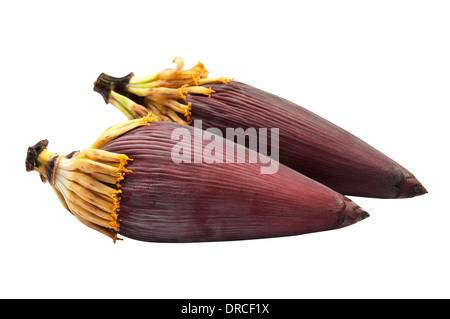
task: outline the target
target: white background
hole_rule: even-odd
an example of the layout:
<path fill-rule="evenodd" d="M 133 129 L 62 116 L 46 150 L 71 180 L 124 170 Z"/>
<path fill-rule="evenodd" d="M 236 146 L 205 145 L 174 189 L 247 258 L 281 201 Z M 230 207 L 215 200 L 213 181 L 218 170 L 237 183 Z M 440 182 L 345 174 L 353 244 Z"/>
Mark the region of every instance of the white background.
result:
<path fill-rule="evenodd" d="M 71 3 L 58 1 L 8 1 L 1 4 L 1 102 L 2 168 L 0 224 L 0 297 L 7 298 L 444 298 L 450 297 L 450 210 L 448 204 L 448 126 L 450 102 L 450 5 L 447 1 L 80 1 Z M 121 76 L 132 72 L 142 75 L 173 67 L 172 58 L 182 56 L 187 68 L 202 60 L 212 76 L 231 77 L 284 97 L 305 107 L 350 131 L 412 171 L 430 193 L 413 199 L 386 200 L 351 197 L 372 216 L 353 226 L 339 230 L 284 238 L 220 243 L 170 244 L 147 243 L 126 239 L 115 244 L 106 237 L 82 225 L 62 207 L 48 184 L 42 184 L 37 173 L 26 173 L 24 163 L 27 148 L 43 138 L 50 139 L 49 150 L 61 154 L 89 147 L 103 130 L 126 118 L 91 89 L 100 72 Z"/>

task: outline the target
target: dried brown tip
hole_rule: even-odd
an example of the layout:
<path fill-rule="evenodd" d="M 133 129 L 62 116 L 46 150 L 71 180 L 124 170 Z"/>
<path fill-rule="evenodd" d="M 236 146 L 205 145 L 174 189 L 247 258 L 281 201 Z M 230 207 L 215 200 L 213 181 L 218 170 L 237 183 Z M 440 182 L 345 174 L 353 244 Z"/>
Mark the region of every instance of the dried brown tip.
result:
<path fill-rule="evenodd" d="M 422 184 L 411 174 L 411 175 L 406 178 L 405 182 L 398 186 L 399 190 L 399 194 L 396 198 L 409 198 L 426 194 L 428 192 Z"/>
<path fill-rule="evenodd" d="M 348 198 L 344 197 L 344 207 L 341 211 L 337 213 L 339 217 L 338 218 L 335 225 L 335 228 L 340 228 L 348 226 L 358 222 L 364 219 L 369 217 L 370 215 L 359 206 Z"/>

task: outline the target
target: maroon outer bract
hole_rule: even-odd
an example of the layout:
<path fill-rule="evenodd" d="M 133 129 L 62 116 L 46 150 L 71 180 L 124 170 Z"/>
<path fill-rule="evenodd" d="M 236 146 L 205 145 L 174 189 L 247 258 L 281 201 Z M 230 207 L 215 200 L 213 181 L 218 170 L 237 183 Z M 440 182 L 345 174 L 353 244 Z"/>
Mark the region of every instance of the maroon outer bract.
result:
<path fill-rule="evenodd" d="M 214 84 L 208 85 L 214 92 L 210 97 L 199 95 L 187 95 L 187 102 L 191 103 L 191 120 L 202 120 L 203 128 L 219 128 L 225 137 L 226 128 L 279 128 L 279 159 L 281 163 L 345 195 L 361 196 L 379 198 L 403 198 L 417 196 L 427 192 L 420 182 L 406 169 L 388 157 L 350 133 L 302 107 L 287 100 L 237 81 L 232 81 L 227 84 Z"/>
<path fill-rule="evenodd" d="M 194 163 L 193 157 L 191 163 L 175 163 L 171 156 L 175 146 L 196 149 L 204 149 L 209 141 L 194 139 L 194 127 L 169 122 L 155 122 L 137 128 L 113 140 L 103 148 L 108 151 L 128 155 L 132 160 L 127 167 L 131 172 L 126 173 L 122 182 L 119 218 L 121 235 L 138 240 L 160 242 L 188 242 L 236 240 L 288 236 L 335 229 L 354 224 L 369 215 L 352 201 L 331 189 L 283 165 L 279 166 L 278 171 L 274 174 L 262 174 L 260 169 L 263 163 L 238 163 L 238 157 L 243 155 L 235 151 L 233 163 L 226 162 L 224 153 L 223 163 L 211 163 L 210 155 L 203 151 L 203 163 Z M 171 138 L 173 130 L 181 128 L 193 138 L 176 140 Z M 224 139 L 217 137 L 221 143 L 231 143 Z M 246 157 L 253 151 L 246 149 Z"/>

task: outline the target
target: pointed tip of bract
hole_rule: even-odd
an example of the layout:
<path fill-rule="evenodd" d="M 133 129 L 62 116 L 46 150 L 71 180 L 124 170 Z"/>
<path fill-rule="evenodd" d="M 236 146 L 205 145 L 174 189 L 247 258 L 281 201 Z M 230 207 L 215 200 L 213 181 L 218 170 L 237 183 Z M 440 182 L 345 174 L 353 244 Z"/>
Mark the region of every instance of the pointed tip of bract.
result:
<path fill-rule="evenodd" d="M 414 186 L 409 190 L 409 195 L 410 193 L 411 197 L 423 195 L 427 193 L 429 193 L 428 192 L 424 186 L 420 183 Z"/>
<path fill-rule="evenodd" d="M 339 217 L 335 224 L 335 228 L 340 228 L 348 226 L 356 223 L 370 217 L 368 213 L 355 203 L 348 198 L 344 197 L 345 201 L 345 205 L 342 211 L 338 212 Z"/>
<path fill-rule="evenodd" d="M 399 194 L 398 194 L 397 198 L 409 198 L 419 196 L 428 193 L 427 189 L 412 175 L 406 179 L 404 183 L 398 186 L 399 190 Z"/>

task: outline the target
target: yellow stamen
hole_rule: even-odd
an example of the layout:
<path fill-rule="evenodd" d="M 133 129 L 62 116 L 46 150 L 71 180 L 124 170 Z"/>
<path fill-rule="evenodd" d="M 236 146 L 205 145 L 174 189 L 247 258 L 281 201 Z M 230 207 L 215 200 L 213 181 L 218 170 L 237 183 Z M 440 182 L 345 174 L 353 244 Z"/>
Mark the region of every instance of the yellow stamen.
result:
<path fill-rule="evenodd" d="M 208 78 L 203 78 L 198 80 L 198 85 L 212 84 L 219 83 L 227 84 L 232 81 L 234 80 L 234 78 L 230 79 L 221 77 L 219 78 L 212 79 Z"/>
<path fill-rule="evenodd" d="M 148 123 L 149 122 L 158 121 L 157 117 L 149 113 L 144 119 L 144 121 L 140 118 L 126 121 L 112 126 L 105 131 L 93 144 L 91 147 L 93 149 L 100 149 L 108 143 L 118 137 L 137 127 Z"/>
<path fill-rule="evenodd" d="M 34 161 L 39 161 L 31 169 L 36 170 L 42 175 L 53 180 L 52 185 L 62 204 L 79 220 L 87 226 L 100 232 L 115 240 L 120 229 L 120 220 L 121 182 L 130 171 L 126 168 L 131 159 L 127 155 L 110 152 L 95 147 L 81 152 L 76 152 L 69 158 L 51 153 L 45 149 L 47 143 L 36 144 L 41 147 L 45 144 L 44 149 L 39 149 L 39 153 Z M 109 140 L 116 138 L 141 125 L 149 125 L 150 122 L 159 120 L 154 114 L 148 113 L 145 117 L 117 124 L 107 129 L 93 145 L 101 146 Z M 33 163 L 27 162 L 27 170 Z"/>
<path fill-rule="evenodd" d="M 183 92 L 185 93 L 183 94 L 194 94 L 205 95 L 209 97 L 212 95 L 210 94 L 215 92 L 210 88 L 205 87 L 201 86 L 192 86 L 190 87 L 185 87 Z"/>

